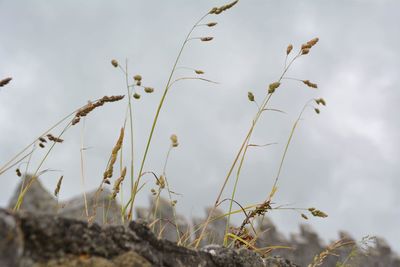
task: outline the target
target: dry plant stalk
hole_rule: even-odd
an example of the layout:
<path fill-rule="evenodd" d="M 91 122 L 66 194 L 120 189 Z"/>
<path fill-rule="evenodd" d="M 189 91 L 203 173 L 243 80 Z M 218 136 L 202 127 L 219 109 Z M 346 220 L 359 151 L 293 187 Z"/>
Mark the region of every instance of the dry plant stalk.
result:
<path fill-rule="evenodd" d="M 341 239 L 341 240 L 335 242 L 329 246 L 323 251 L 319 254 L 315 256 L 312 263 L 307 266 L 310 267 L 314 267 L 321 266 L 326 258 L 330 255 L 337 256 L 334 252 L 336 250 L 342 247 L 348 246 L 352 246 L 356 244 L 354 241 L 345 239 Z"/>

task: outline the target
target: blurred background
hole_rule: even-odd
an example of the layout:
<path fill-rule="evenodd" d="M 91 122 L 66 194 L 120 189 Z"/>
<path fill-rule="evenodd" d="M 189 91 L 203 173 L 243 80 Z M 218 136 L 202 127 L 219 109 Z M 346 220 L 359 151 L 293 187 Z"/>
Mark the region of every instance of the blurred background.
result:
<path fill-rule="evenodd" d="M 204 70 L 204 78 L 218 81 L 218 85 L 197 81 L 181 81 L 170 90 L 158 122 L 145 170 L 161 173 L 170 143 L 170 134 L 178 134 L 179 146 L 171 152 L 166 173 L 172 190 L 183 195 L 176 196 L 178 211 L 187 216 L 205 216 L 204 208 L 213 204 L 229 168 L 250 126 L 257 107 L 247 99 L 247 92 L 252 91 L 259 102 L 266 93 L 268 84 L 279 78 L 283 68 L 288 44 L 292 43 L 296 53 L 301 44 L 315 37 L 321 39 L 308 55 L 297 60 L 286 76 L 310 80 L 318 84 L 319 90 L 312 89 L 297 81 L 285 80 L 272 99 L 270 108 L 280 109 L 286 113 L 266 112 L 257 126 L 251 144 L 278 143 L 272 146 L 250 148 L 239 180 L 237 201 L 244 205 L 262 202 L 270 192 L 286 142 L 294 122 L 306 102 L 313 98 L 324 97 L 327 103 L 318 116 L 311 108 L 306 110 L 293 138 L 282 171 L 275 200 L 276 205 L 305 208 L 316 207 L 330 214 L 326 219 L 313 218 L 308 221 L 326 241 L 336 239 L 338 230 L 347 230 L 358 240 L 367 235 L 383 236 L 395 250 L 400 251 L 400 200 L 399 159 L 400 138 L 399 101 L 400 39 L 398 30 L 400 2 L 394 0 L 288 1 L 242 0 L 233 8 L 217 16 L 209 16 L 204 22 L 219 22 L 214 28 L 199 27 L 192 36 L 214 36 L 211 42 L 191 41 L 184 51 L 179 66 Z M 154 114 L 180 46 L 192 25 L 214 6 L 223 5 L 225 1 L 176 0 L 172 1 L 22 1 L 0 0 L 0 78 L 13 77 L 12 83 L 0 89 L 0 162 L 1 166 L 56 122 L 80 106 L 106 95 L 126 94 L 124 74 L 109 63 L 114 58 L 124 65 L 127 58 L 129 75 L 142 74 L 144 85 L 156 88 L 152 95 L 141 92 L 142 98 L 134 103 L 135 155 L 136 170 L 141 159 Z M 47 188 L 53 192 L 60 174 L 65 176 L 59 196 L 61 200 L 82 194 L 83 190 L 93 190 L 98 186 L 125 117 L 127 98 L 120 102 L 107 104 L 89 114 L 85 121 L 67 131 L 62 144 L 56 146 L 41 169 L 54 169 L 40 177 Z M 299 223 L 304 222 L 297 211 L 289 210 L 274 210 L 269 215 L 283 233 L 297 232 Z M 6 205 L 20 179 L 12 169 L 1 176 L 0 206 Z M 147 183 L 138 198 L 138 205 L 146 206 L 155 181 L 147 175 L 142 181 Z M 33 156 L 30 171 L 34 171 L 47 150 L 38 149 Z M 85 186 L 81 184 L 80 143 L 86 148 L 84 152 Z M 175 77 L 193 76 L 193 71 L 180 68 Z M 229 197 L 233 183 L 232 179 L 224 196 Z M 239 214 L 233 221 L 239 223 L 243 219 Z M 59 128 L 51 132 L 55 135 L 61 133 Z M 129 194 L 126 182 L 123 194 Z"/>

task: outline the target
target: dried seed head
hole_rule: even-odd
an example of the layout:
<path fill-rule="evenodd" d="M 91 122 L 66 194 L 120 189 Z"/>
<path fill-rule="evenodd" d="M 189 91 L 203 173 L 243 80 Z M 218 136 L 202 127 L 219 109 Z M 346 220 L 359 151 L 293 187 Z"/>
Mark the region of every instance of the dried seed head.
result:
<path fill-rule="evenodd" d="M 304 218 L 306 220 L 308 220 L 308 217 L 304 214 L 302 212 L 301 217 Z"/>
<path fill-rule="evenodd" d="M 21 177 L 22 176 L 21 172 L 19 168 L 18 168 L 15 170 L 18 177 Z"/>
<path fill-rule="evenodd" d="M 276 89 L 280 86 L 280 82 L 273 82 L 275 83 L 271 83 L 269 86 L 268 93 L 272 94 L 273 93 L 274 93 Z"/>
<path fill-rule="evenodd" d="M 63 178 L 63 176 L 61 176 L 58 181 L 56 187 L 55 192 L 54 190 L 54 194 L 57 198 L 61 187 L 61 186 Z"/>
<path fill-rule="evenodd" d="M 39 147 L 44 148 L 46 146 L 42 143 L 39 143 Z"/>
<path fill-rule="evenodd" d="M 302 50 L 307 49 L 311 49 L 312 46 L 310 44 L 306 43 L 307 44 L 302 44 L 301 48 Z"/>
<path fill-rule="evenodd" d="M 152 188 L 151 191 L 152 195 L 156 195 L 157 194 L 155 189 Z"/>
<path fill-rule="evenodd" d="M 111 183 L 108 179 L 104 179 L 103 183 L 104 182 L 106 184 L 110 185 Z"/>
<path fill-rule="evenodd" d="M 289 44 L 286 51 L 286 54 L 289 55 L 293 48 L 293 45 L 291 44 Z"/>
<path fill-rule="evenodd" d="M 314 111 L 318 114 L 320 114 L 320 110 L 318 108 L 314 108 Z"/>
<path fill-rule="evenodd" d="M 302 82 L 308 86 L 309 87 L 317 89 L 318 88 L 317 84 L 313 83 L 308 80 L 303 80 Z"/>
<path fill-rule="evenodd" d="M 308 210 L 310 211 L 313 216 L 318 217 L 324 218 L 329 216 L 328 215 L 322 211 L 314 208 L 309 208 Z"/>
<path fill-rule="evenodd" d="M 134 98 L 136 99 L 140 99 L 141 95 L 135 92 L 133 95 Z"/>
<path fill-rule="evenodd" d="M 142 76 L 138 74 L 136 75 L 132 78 L 136 81 L 141 81 L 142 80 Z"/>
<path fill-rule="evenodd" d="M 166 183 L 165 178 L 165 176 L 164 175 L 160 175 L 156 183 L 156 185 L 158 185 L 161 189 L 165 188 Z"/>
<path fill-rule="evenodd" d="M 204 37 L 200 38 L 201 41 L 206 42 L 213 40 L 213 37 Z"/>
<path fill-rule="evenodd" d="M 316 44 L 319 40 L 319 38 L 314 38 L 306 43 L 309 45 L 311 46 L 309 47 L 315 46 L 313 45 L 317 45 Z"/>
<path fill-rule="evenodd" d="M 171 205 L 174 206 L 176 205 L 177 201 L 178 200 L 173 200 L 172 202 L 171 200 Z"/>
<path fill-rule="evenodd" d="M 315 99 L 315 101 L 318 105 L 321 104 L 324 106 L 326 106 L 326 101 L 322 98 L 317 98 L 319 99 Z"/>
<path fill-rule="evenodd" d="M 307 49 L 302 49 L 301 52 L 302 55 L 307 55 L 309 53 L 310 49 L 309 49 L 305 48 Z"/>
<path fill-rule="evenodd" d="M 213 27 L 217 25 L 217 22 L 212 22 L 205 24 L 209 27 Z"/>
<path fill-rule="evenodd" d="M 170 136 L 171 143 L 172 141 L 172 146 L 175 147 L 177 147 L 179 145 L 177 135 L 173 134 Z"/>
<path fill-rule="evenodd" d="M 200 70 L 195 70 L 195 73 L 200 75 L 205 73 L 203 72 L 205 71 Z"/>
<path fill-rule="evenodd" d="M 87 105 L 78 110 L 73 120 L 72 121 L 72 125 L 73 125 L 77 124 L 80 120 L 80 117 L 84 117 L 88 114 L 93 110 L 98 107 L 104 105 L 104 103 L 109 102 L 115 102 L 120 100 L 124 98 L 124 96 L 122 95 L 117 95 L 113 96 L 105 96 L 98 100 L 93 103 L 89 101 Z"/>
<path fill-rule="evenodd" d="M 146 93 L 153 93 L 154 92 L 154 88 L 150 87 L 145 87 L 144 90 Z"/>
<path fill-rule="evenodd" d="M 0 87 L 2 87 L 8 84 L 12 79 L 11 77 L 6 77 L 8 78 L 5 78 L 1 80 L 0 81 Z"/>
<path fill-rule="evenodd" d="M 249 101 L 253 101 L 251 102 L 255 101 L 255 98 L 253 93 L 252 92 L 248 92 L 248 97 Z"/>
<path fill-rule="evenodd" d="M 235 5 L 237 4 L 238 0 L 236 0 L 228 4 L 224 5 L 220 7 L 216 7 L 212 8 L 210 12 L 208 13 L 211 14 L 219 14 L 231 8 Z"/>
<path fill-rule="evenodd" d="M 40 137 L 39 140 L 40 142 L 47 143 L 47 141 L 44 137 Z"/>
<path fill-rule="evenodd" d="M 49 140 L 57 143 L 62 143 L 64 140 L 60 138 L 55 137 L 51 134 L 48 134 L 46 135 Z"/>
<path fill-rule="evenodd" d="M 114 67 L 118 67 L 119 65 L 118 61 L 114 59 L 112 61 L 111 59 L 111 63 Z"/>
<path fill-rule="evenodd" d="M 113 191 L 111 197 L 111 199 L 115 199 L 120 190 L 121 183 L 122 183 L 126 175 L 126 167 L 124 167 L 121 172 L 121 173 L 120 177 L 116 180 L 113 187 Z"/>
<path fill-rule="evenodd" d="M 141 86 L 141 81 L 136 81 L 136 85 L 139 86 Z"/>
<path fill-rule="evenodd" d="M 209 14 L 215 14 L 218 9 L 217 7 L 213 7 L 209 12 Z"/>

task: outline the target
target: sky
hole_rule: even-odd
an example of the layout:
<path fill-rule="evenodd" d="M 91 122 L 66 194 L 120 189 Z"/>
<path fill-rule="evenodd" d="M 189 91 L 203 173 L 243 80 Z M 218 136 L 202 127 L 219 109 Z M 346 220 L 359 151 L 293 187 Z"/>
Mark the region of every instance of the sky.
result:
<path fill-rule="evenodd" d="M 329 218 L 311 218 L 308 222 L 326 241 L 336 239 L 339 230 L 345 230 L 358 240 L 367 235 L 383 236 L 395 250 L 400 251 L 400 209 L 400 166 L 399 74 L 400 68 L 400 38 L 398 30 L 400 2 L 392 0 L 290 1 L 241 0 L 235 7 L 219 15 L 208 15 L 203 23 L 218 22 L 215 27 L 197 27 L 191 37 L 213 36 L 213 41 L 205 42 L 195 39 L 189 41 L 182 54 L 174 78 L 195 76 L 190 68 L 204 70 L 203 77 L 219 83 L 215 84 L 199 80 L 182 80 L 171 86 L 162 108 L 144 170 L 162 173 L 172 134 L 178 135 L 179 146 L 171 151 L 166 170 L 170 189 L 181 194 L 176 196 L 178 213 L 202 218 L 206 206 L 213 205 L 227 173 L 257 111 L 257 105 L 246 97 L 251 90 L 259 104 L 267 92 L 268 85 L 279 78 L 284 67 L 287 45 L 293 43 L 294 49 L 289 58 L 306 42 L 315 37 L 320 40 L 308 55 L 297 58 L 285 76 L 318 83 L 317 91 L 296 80 L 284 79 L 271 99 L 269 108 L 285 112 L 265 111 L 256 126 L 250 144 L 277 143 L 266 147 L 250 147 L 242 168 L 235 199 L 244 206 L 262 202 L 269 194 L 292 127 L 304 105 L 311 99 L 323 97 L 327 103 L 318 116 L 311 107 L 306 108 L 292 138 L 279 180 L 274 203 L 287 208 L 302 208 L 315 207 L 329 214 Z M 114 58 L 124 66 L 127 61 L 130 84 L 133 76 L 140 73 L 144 85 L 156 88 L 154 94 L 146 94 L 139 88 L 140 100 L 132 99 L 134 128 L 134 166 L 137 173 L 157 107 L 182 42 L 194 23 L 212 8 L 227 3 L 215 0 L 201 1 L 188 0 L 160 1 L 22 1 L 0 0 L 0 78 L 13 77 L 12 83 L 0 89 L 0 167 L 61 119 L 86 103 L 106 95 L 127 94 L 125 75 L 109 62 Z M 65 141 L 53 149 L 40 170 L 53 169 L 40 177 L 46 188 L 53 192 L 59 175 L 65 175 L 60 194 L 61 201 L 82 194 L 83 190 L 93 190 L 99 185 L 110 154 L 124 122 L 128 98 L 122 101 L 107 104 L 89 114 L 85 120 L 68 130 L 63 136 Z M 276 209 L 268 214 L 284 233 L 298 232 L 298 224 L 304 222 L 297 211 L 292 209 Z M 0 205 L 6 205 L 18 182 L 14 167 L 1 175 Z M 150 175 L 142 178 L 146 185 L 138 197 L 137 205 L 146 206 L 155 181 Z M 30 173 L 35 171 L 47 150 L 36 148 L 29 166 Z M 129 130 L 126 136 L 125 165 L 129 163 Z M 223 197 L 230 197 L 235 176 L 232 176 Z M 61 132 L 64 125 L 52 131 L 55 136 Z M 82 167 L 80 147 L 85 147 Z M 234 222 L 239 223 L 244 217 L 236 216 Z M 127 195 L 129 182 L 122 191 Z M 84 186 L 80 170 L 84 169 Z"/>

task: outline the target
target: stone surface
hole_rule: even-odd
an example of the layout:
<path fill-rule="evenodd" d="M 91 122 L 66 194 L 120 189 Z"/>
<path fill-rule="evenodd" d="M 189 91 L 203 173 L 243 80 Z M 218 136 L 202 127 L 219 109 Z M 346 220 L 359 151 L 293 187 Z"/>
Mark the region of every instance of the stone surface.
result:
<path fill-rule="evenodd" d="M 50 214 L 36 214 L 25 212 L 12 213 L 0 208 L 0 223 L 1 227 L 0 247 L 4 248 L 9 242 L 8 233 L 12 232 L 13 255 L 1 254 L 0 262 L 4 262 L 6 266 L 141 266 L 211 266 L 266 266 L 258 255 L 250 251 L 242 250 L 237 251 L 224 248 L 214 248 L 216 254 L 205 251 L 197 251 L 178 246 L 170 241 L 157 239 L 156 237 L 145 224 L 131 222 L 128 227 L 120 226 L 108 226 L 102 227 L 95 223 L 90 225 L 86 222 L 62 217 Z M 18 242 L 18 236 L 23 238 L 23 242 Z M 19 232 L 23 234 L 13 234 Z"/>
<path fill-rule="evenodd" d="M 117 258 L 124 262 L 124 257 L 136 257 L 139 263 L 144 265 L 140 257 L 151 264 L 166 264 L 166 266 L 185 266 L 176 255 L 184 256 L 189 259 L 188 263 L 208 264 L 210 256 L 202 256 L 217 253 L 211 257 L 212 266 L 216 266 L 228 258 L 235 258 L 237 266 L 242 266 L 239 260 L 253 253 L 228 250 L 217 246 L 206 247 L 201 251 L 197 252 L 174 246 L 171 242 L 158 240 L 157 236 L 175 242 L 179 240 L 175 225 L 174 212 L 168 200 L 160 199 L 156 213 L 154 214 L 155 203 L 151 201 L 150 208 L 136 208 L 136 217 L 147 223 L 157 222 L 152 229 L 156 236 L 152 234 L 141 224 L 131 224 L 129 228 L 121 226 L 103 229 L 98 225 L 120 225 L 120 205 L 115 201 L 109 202 L 110 191 L 104 189 L 97 197 L 97 206 L 94 221 L 98 223 L 90 227 L 85 223 L 88 219 L 85 213 L 84 199 L 82 195 L 60 204 L 37 180 L 27 193 L 20 209 L 43 215 L 40 220 L 24 218 L 23 212 L 15 215 L 3 210 L 0 217 L 0 266 L 12 265 L 23 254 L 20 266 L 32 266 L 34 262 L 38 263 L 37 254 L 45 258 L 46 262 L 38 261 L 45 266 L 74 266 L 61 264 L 76 264 L 75 266 L 119 266 Z M 258 235 L 256 246 L 261 248 L 271 246 L 285 246 L 291 249 L 274 249 L 264 260 L 266 266 L 295 266 L 291 261 L 301 266 L 308 266 L 316 255 L 324 251 L 327 246 L 309 225 L 300 225 L 300 233 L 292 233 L 288 239 L 282 234 L 268 217 L 256 220 L 255 224 Z M 358 247 L 342 247 L 326 258 L 321 266 L 326 267 L 333 267 L 347 259 L 351 252 L 355 256 L 345 262 L 353 266 L 378 267 L 400 267 L 400 259 L 383 238 L 377 238 L 374 245 L 366 249 Z M 199 232 L 193 233 L 195 226 L 204 222 L 205 218 L 194 219 L 192 225 L 181 215 L 175 214 L 181 240 L 183 244 L 190 244 Z M 201 246 L 212 244 L 222 244 L 226 218 L 210 222 L 206 232 L 206 238 L 201 242 Z M 88 192 L 87 196 L 90 216 L 93 216 L 93 200 L 96 196 L 96 192 Z M 47 240 L 60 240 L 66 235 L 66 241 L 60 241 L 66 248 L 53 251 L 54 243 Z M 14 207 L 21 189 L 20 184 L 10 202 L 9 207 Z M 354 240 L 349 233 L 339 232 L 339 239 Z M 96 246 L 93 242 L 113 244 L 112 246 Z M 108 235 L 125 241 L 115 242 Z M 215 216 L 222 214 L 222 211 L 216 210 Z M 56 229 L 57 223 L 64 232 Z M 68 220 L 64 218 L 77 219 L 82 221 Z M 56 259 L 51 258 L 51 255 L 58 255 Z M 251 258 L 257 262 L 261 258 Z M 110 209 L 104 217 L 109 204 Z M 34 235 L 29 234 L 33 232 L 29 229 L 34 229 Z M 56 262 L 65 259 L 64 263 Z M 165 251 L 166 247 L 171 251 Z M 149 245 L 152 249 L 148 250 Z"/>

